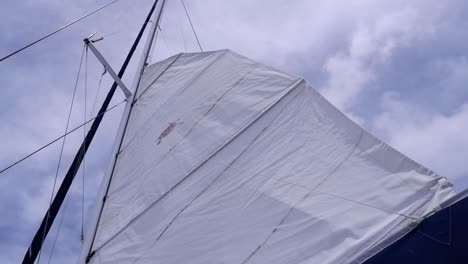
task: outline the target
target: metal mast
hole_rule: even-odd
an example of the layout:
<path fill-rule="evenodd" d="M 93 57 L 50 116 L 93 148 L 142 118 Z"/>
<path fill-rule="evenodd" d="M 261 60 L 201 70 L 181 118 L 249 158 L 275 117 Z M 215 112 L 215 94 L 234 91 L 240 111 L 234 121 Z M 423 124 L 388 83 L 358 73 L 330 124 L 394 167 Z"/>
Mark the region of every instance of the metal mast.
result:
<path fill-rule="evenodd" d="M 22 264 L 33 264 L 44 243 L 46 237 L 54 221 L 74 179 L 84 157 L 91 143 L 109 105 L 118 85 L 117 82 L 114 82 L 103 103 L 98 114 L 79 149 L 68 171 L 49 208 L 44 216 L 40 226 L 35 235 L 29 247 L 26 252 Z M 155 1 L 127 56 L 118 74 L 121 79 L 142 37 L 147 25 L 150 21 L 152 15 L 157 6 L 158 0 Z M 149 35 L 149 39 L 144 51 L 143 63 L 140 65 L 136 79 L 136 88 L 138 85 L 140 76 L 144 69 L 145 63 L 151 46 L 152 40 L 155 30 L 155 22 Z M 117 140 L 121 142 L 125 129 L 126 125 L 136 93 L 135 90 L 132 100 L 127 101 L 127 105 L 123 120 L 125 125 L 121 126 L 119 133 L 121 138 Z M 164 4 L 161 5 L 161 11 Z M 160 16 L 161 12 L 159 12 L 158 17 Z M 87 240 L 91 240 L 89 237 Z M 159 19 L 154 21 L 159 21 Z"/>
<path fill-rule="evenodd" d="M 138 90 L 142 74 L 148 63 L 150 52 L 153 45 L 165 5 L 166 0 L 162 0 L 159 10 L 159 12 L 154 13 L 152 23 L 142 56 L 135 75 L 131 90 L 133 93 L 127 102 L 119 127 L 112 151 L 112 158 L 100 188 L 97 198 L 97 203 L 91 219 L 91 225 L 88 230 L 85 239 L 79 261 L 79 263 L 88 263 L 94 255 L 96 253 L 92 249 L 101 216 L 109 189 L 119 152 L 120 152 L 130 116 L 135 102 L 137 101 Z"/>

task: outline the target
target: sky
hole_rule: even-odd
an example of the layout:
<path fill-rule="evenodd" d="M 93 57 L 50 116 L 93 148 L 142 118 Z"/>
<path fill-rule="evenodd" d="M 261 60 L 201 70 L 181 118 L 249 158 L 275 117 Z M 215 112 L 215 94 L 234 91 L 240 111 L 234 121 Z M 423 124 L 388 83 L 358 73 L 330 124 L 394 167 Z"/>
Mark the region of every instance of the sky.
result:
<path fill-rule="evenodd" d="M 468 39 L 468 6 L 464 0 L 437 1 L 433 0 L 393 1 L 358 0 L 350 1 L 328 0 L 243 0 L 231 1 L 209 0 L 184 0 L 204 50 L 229 49 L 286 72 L 303 77 L 339 109 L 365 129 L 411 158 L 450 180 L 458 192 L 468 188 L 468 136 L 468 53 L 466 46 Z M 3 86 L 0 101 L 0 139 L 0 169 L 64 133 L 83 46 L 82 39 L 94 33 L 105 38 L 95 45 L 113 67 L 118 70 L 150 7 L 152 0 L 122 0 L 60 33 L 0 63 L 0 82 Z M 0 175 L 0 263 L 19 263 L 50 202 L 61 146 L 59 142 Z M 95 200 L 97 190 L 110 158 L 111 149 L 123 109 L 122 104 L 107 114 L 85 160 L 85 169 L 80 170 L 71 189 L 71 194 L 52 229 L 41 257 L 41 263 L 73 263 L 80 250 L 80 234 Z M 0 57 L 78 17 L 108 2 L 104 0 L 26 0 L 22 1 L 4 0 L 0 12 Z M 178 53 L 200 51 L 179 0 L 169 0 L 151 61 L 155 62 Z M 74 128 L 86 120 L 95 115 L 112 82 L 107 73 L 98 85 L 103 69 L 91 52 L 83 64 L 69 127 Z M 83 137 L 83 129 L 67 137 L 57 179 L 60 183 Z M 140 48 L 123 80 L 129 87 L 141 53 Z M 125 98 L 119 89 L 111 105 L 119 103 Z"/>

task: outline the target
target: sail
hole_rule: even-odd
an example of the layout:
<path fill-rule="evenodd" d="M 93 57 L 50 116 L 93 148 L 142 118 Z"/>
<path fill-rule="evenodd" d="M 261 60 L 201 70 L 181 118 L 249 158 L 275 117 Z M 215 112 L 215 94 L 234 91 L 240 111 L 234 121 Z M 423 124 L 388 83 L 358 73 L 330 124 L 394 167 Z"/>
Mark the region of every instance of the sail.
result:
<path fill-rule="evenodd" d="M 440 209 L 440 205 L 454 195 L 450 183 L 444 178 L 406 157 L 356 125 L 327 101 L 303 79 L 283 73 L 227 50 L 213 52 L 180 54 L 150 66 L 144 72 L 111 180 L 92 248 L 90 263 L 162 263 L 166 264 L 249 263 L 361 263 L 412 230 L 421 221 Z"/>

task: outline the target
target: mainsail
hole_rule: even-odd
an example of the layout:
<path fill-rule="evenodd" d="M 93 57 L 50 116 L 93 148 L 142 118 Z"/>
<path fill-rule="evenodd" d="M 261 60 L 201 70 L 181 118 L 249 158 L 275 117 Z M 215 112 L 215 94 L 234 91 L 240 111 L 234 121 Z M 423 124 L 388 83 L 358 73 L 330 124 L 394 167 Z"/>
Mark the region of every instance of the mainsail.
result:
<path fill-rule="evenodd" d="M 408 232 L 454 195 L 450 182 L 406 157 L 370 134 L 350 120 L 326 100 L 303 79 L 283 73 L 227 50 L 212 52 L 179 54 L 148 67 L 144 72 L 112 176 L 102 189 L 107 195 L 97 223 L 92 245 L 89 263 L 162 263 L 166 264 L 249 263 L 361 263 Z"/>

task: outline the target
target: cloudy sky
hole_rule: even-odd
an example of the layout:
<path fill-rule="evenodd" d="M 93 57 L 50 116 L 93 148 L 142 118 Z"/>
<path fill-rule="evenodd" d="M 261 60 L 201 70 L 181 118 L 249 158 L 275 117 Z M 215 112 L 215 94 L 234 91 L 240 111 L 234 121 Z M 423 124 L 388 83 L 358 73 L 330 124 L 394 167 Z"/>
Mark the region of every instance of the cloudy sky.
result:
<path fill-rule="evenodd" d="M 468 6 L 464 0 L 438 1 L 429 0 L 397 1 L 355 0 L 351 1 L 325 0 L 236 0 L 185 0 L 204 50 L 229 49 L 289 73 L 303 76 L 328 99 L 361 126 L 410 157 L 449 179 L 458 191 L 468 187 L 468 136 L 468 53 L 466 46 L 468 39 Z M 120 0 L 118 3 L 25 51 L 0 63 L 0 82 L 3 86 L 0 101 L 0 139 L 0 169 L 64 133 L 66 122 L 83 45 L 82 39 L 92 33 L 106 37 L 96 45 L 115 68 L 119 68 L 153 0 Z M 60 141 L 32 158 L 0 175 L 0 263 L 18 263 L 34 234 L 50 201 L 61 145 Z M 55 241 L 56 245 L 51 263 L 71 263 L 78 253 L 81 245 L 82 207 L 85 220 L 93 204 L 97 187 L 109 160 L 110 151 L 123 107 L 123 103 L 107 115 L 86 159 L 85 173 L 79 171 L 64 213 L 59 215 L 41 257 L 41 263 L 47 263 Z M 3 0 L 0 12 L 0 57 L 54 29 L 104 4 L 110 0 L 27 0 L 21 1 Z M 152 60 L 154 62 L 180 52 L 199 50 L 179 0 L 169 0 Z M 106 74 L 99 85 L 102 67 L 90 52 L 86 79 L 82 70 L 70 127 L 78 126 L 86 118 L 93 117 L 113 81 Z M 60 182 L 83 136 L 81 129 L 66 139 L 63 158 L 58 173 Z M 133 63 L 123 81 L 131 84 L 134 67 Z M 119 90 L 112 104 L 120 103 L 124 97 Z M 83 177 L 85 202 L 83 207 Z M 85 100 L 85 78 L 87 83 Z"/>

